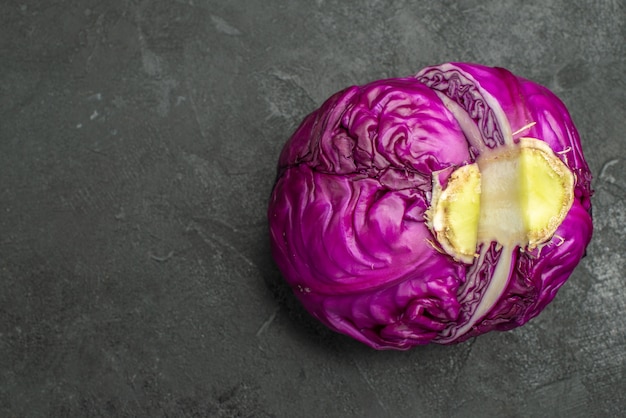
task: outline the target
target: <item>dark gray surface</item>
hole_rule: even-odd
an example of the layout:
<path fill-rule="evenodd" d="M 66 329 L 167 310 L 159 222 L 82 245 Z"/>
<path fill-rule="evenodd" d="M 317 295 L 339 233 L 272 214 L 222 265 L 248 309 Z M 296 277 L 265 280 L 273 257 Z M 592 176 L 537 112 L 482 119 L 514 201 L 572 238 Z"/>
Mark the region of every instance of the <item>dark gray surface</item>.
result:
<path fill-rule="evenodd" d="M 260 1 L 4 0 L 0 12 L 0 416 L 219 416 L 269 416 L 562 417 L 619 416 L 626 408 L 626 217 L 625 6 L 623 1 L 396 1 Z M 594 176 L 595 236 L 584 261 L 543 314 L 519 330 L 487 335 L 455 347 L 429 346 L 406 352 L 377 352 L 319 326 L 297 305 L 269 257 L 265 211 L 279 149 L 301 119 L 337 89 L 385 77 L 410 75 L 425 66 L 450 60 L 465 60 L 506 67 L 553 89 L 572 110 Z"/>

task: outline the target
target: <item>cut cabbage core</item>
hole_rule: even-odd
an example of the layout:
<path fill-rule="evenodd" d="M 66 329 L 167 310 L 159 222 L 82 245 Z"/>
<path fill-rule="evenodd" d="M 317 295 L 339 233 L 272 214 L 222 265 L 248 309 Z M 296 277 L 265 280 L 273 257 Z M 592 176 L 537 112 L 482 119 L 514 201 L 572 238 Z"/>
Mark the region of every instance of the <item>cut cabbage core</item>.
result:
<path fill-rule="evenodd" d="M 508 248 L 518 246 L 533 249 L 551 238 L 571 207 L 573 201 L 574 177 L 568 168 L 544 141 L 532 138 L 521 138 L 518 143 L 489 150 L 480 155 L 475 163 L 460 167 L 451 174 L 445 187 L 438 181 L 434 181 L 431 205 L 427 214 L 429 226 L 442 249 L 459 261 L 471 264 L 477 255 L 478 244 L 496 242 Z"/>

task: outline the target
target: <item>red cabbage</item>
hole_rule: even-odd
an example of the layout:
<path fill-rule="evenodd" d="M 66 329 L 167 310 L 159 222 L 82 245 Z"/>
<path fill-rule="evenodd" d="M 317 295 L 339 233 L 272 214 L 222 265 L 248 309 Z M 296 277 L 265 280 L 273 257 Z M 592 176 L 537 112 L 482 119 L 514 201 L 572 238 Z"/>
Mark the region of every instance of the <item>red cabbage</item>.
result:
<path fill-rule="evenodd" d="M 564 104 L 548 89 L 503 69 L 465 63 L 449 63 L 424 69 L 412 77 L 387 79 L 345 89 L 329 98 L 320 108 L 308 115 L 284 147 L 279 158 L 278 173 L 268 209 L 272 254 L 281 272 L 305 308 L 327 326 L 377 349 L 404 349 L 428 343 L 453 344 L 492 330 L 510 330 L 534 318 L 553 298 L 584 255 L 592 234 L 590 172 L 582 153 L 579 135 Z"/>

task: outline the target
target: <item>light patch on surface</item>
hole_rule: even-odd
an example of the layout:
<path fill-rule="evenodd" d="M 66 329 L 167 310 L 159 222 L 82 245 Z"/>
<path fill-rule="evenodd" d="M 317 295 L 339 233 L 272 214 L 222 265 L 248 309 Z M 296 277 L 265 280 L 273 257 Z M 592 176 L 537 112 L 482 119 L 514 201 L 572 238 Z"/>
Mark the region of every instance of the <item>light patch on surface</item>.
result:
<path fill-rule="evenodd" d="M 142 45 L 141 53 L 142 59 L 142 65 L 143 69 L 148 75 L 153 76 L 159 76 L 163 73 L 162 65 L 162 61 L 160 57 L 155 54 L 150 50 Z"/>
<path fill-rule="evenodd" d="M 267 107 L 267 113 L 266 120 L 274 118 L 283 119 L 293 121 L 299 121 L 307 114 L 300 109 L 310 109 L 314 107 L 317 102 L 305 87 L 300 77 L 291 73 L 280 69 L 274 68 L 267 72 L 258 75 L 258 83 L 263 94 L 262 95 Z"/>
<path fill-rule="evenodd" d="M 211 15 L 211 20 L 216 29 L 220 32 L 227 35 L 232 36 L 236 36 L 241 35 L 241 32 L 235 27 L 231 25 L 222 18 L 215 15 Z"/>
<path fill-rule="evenodd" d="M 547 408 L 552 409 L 544 411 L 549 415 L 556 416 L 563 413 L 568 410 L 574 415 L 577 409 L 587 403 L 590 396 L 588 391 L 583 382 L 579 376 L 570 376 L 558 379 L 540 386 L 535 393 L 535 398 L 539 400 Z M 553 400 L 559 400 L 555 403 Z"/>
<path fill-rule="evenodd" d="M 612 230 L 623 238 L 626 236 L 626 204 L 623 200 L 619 200 L 609 207 L 608 212 L 608 216 L 601 220 L 598 220 L 598 224 L 602 225 L 603 227 L 607 227 Z"/>
<path fill-rule="evenodd" d="M 171 94 L 172 90 L 178 85 L 177 81 L 170 78 L 167 78 L 157 85 L 157 91 L 159 95 L 159 100 L 157 106 L 157 113 L 161 116 L 165 116 L 169 113 L 171 106 L 170 102 Z"/>
<path fill-rule="evenodd" d="M 600 173 L 599 178 L 610 183 L 615 183 L 615 177 L 612 176 L 609 171 L 611 167 L 619 163 L 619 159 L 612 159 L 614 160 L 607 161 L 603 166 Z"/>
<path fill-rule="evenodd" d="M 147 48 L 141 48 L 143 70 L 150 76 L 154 78 L 154 92 L 158 97 L 158 101 L 156 105 L 156 111 L 161 116 L 168 116 L 171 106 L 171 92 L 178 86 L 178 82 L 172 78 L 166 76 L 167 72 L 164 67 L 162 59 Z"/>
<path fill-rule="evenodd" d="M 152 83 L 154 86 L 154 93 L 157 97 L 156 111 L 160 116 L 164 117 L 168 115 L 171 107 L 171 92 L 179 85 L 178 81 L 168 75 L 167 67 L 162 58 L 149 49 L 143 33 L 140 28 L 138 36 L 141 55 L 142 67 L 143 71 L 153 79 Z"/>
<path fill-rule="evenodd" d="M 617 278 L 621 278 L 626 270 L 625 260 L 623 256 L 607 247 L 602 251 L 591 258 L 587 264 L 587 267 L 598 281 L 605 281 Z"/>
<path fill-rule="evenodd" d="M 211 185 L 211 179 L 214 175 L 214 170 L 212 170 L 211 164 L 206 160 L 202 158 L 195 154 L 183 153 L 183 159 L 193 168 L 195 176 L 205 188 L 209 188 Z"/>

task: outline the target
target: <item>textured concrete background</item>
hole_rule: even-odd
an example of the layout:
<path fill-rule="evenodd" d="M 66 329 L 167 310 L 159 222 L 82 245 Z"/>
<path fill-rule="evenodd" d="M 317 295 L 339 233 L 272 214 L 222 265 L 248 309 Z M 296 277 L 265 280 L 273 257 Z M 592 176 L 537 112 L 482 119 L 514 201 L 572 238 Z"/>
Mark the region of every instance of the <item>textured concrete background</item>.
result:
<path fill-rule="evenodd" d="M 73 416 L 361 417 L 398 416 L 431 417 L 613 417 L 626 411 L 626 164 L 625 5 L 623 1 L 366 1 L 56 0 L 5 0 L 0 4 L 0 416 L 6 417 Z M 455 347 L 429 346 L 406 352 L 377 352 L 323 328 L 302 311 L 282 281 L 269 255 L 265 213 L 279 149 L 303 117 L 337 89 L 385 77 L 410 75 L 425 66 L 451 60 L 465 60 L 506 67 L 553 89 L 568 105 L 581 134 L 594 179 L 596 235 L 582 264 L 543 314 L 519 330 L 486 335 Z"/>

